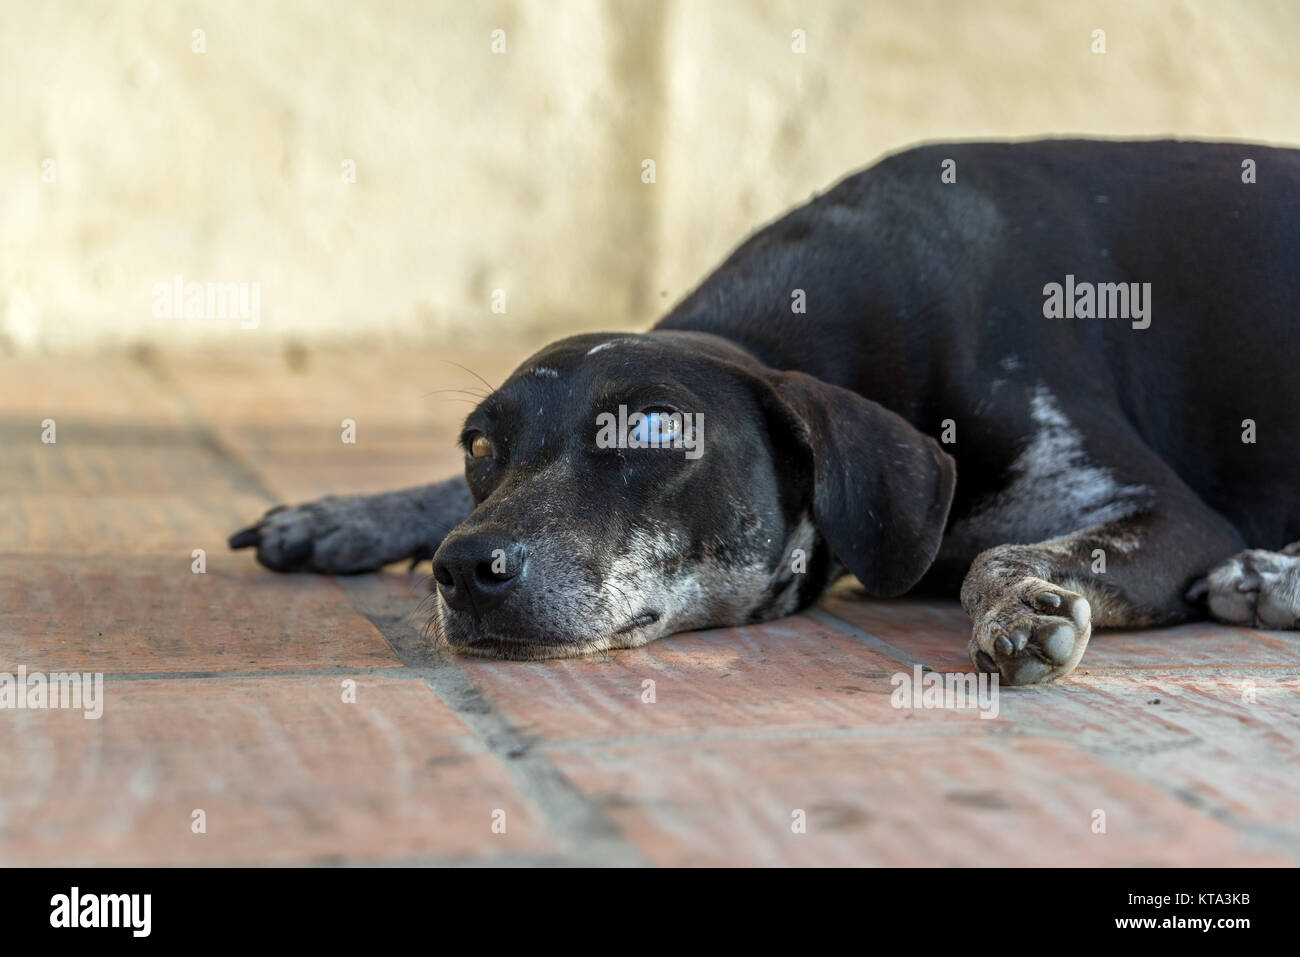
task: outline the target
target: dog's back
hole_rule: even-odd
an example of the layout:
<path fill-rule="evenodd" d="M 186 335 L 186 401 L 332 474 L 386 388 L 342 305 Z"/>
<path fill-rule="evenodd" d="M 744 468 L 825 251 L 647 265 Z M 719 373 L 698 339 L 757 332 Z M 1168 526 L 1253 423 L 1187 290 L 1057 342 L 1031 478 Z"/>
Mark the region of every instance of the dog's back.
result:
<path fill-rule="evenodd" d="M 938 144 L 906 150 L 852 176 L 748 240 L 659 326 L 716 332 L 748 346 L 774 367 L 799 368 L 877 400 L 936 437 L 946 419 L 968 426 L 952 449 L 964 477 L 955 512 L 990 495 L 1034 427 L 1026 403 L 1009 400 L 1008 383 L 1038 381 L 1076 418 L 1098 418 L 1087 439 L 1114 427 L 1133 431 L 1200 497 L 1231 520 L 1247 540 L 1274 548 L 1300 537 L 1300 508 L 1276 508 L 1300 497 L 1300 151 L 1243 144 L 1050 140 L 1025 143 Z"/>

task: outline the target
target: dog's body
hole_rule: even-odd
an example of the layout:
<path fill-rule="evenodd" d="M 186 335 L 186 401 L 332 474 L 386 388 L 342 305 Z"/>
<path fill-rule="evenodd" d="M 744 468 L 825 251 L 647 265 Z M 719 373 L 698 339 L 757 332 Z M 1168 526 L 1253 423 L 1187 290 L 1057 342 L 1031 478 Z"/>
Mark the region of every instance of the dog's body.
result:
<path fill-rule="evenodd" d="M 1015 684 L 1052 680 L 1076 667 L 1094 626 L 1152 626 L 1211 614 L 1231 622 L 1295 629 L 1300 616 L 1300 306 L 1300 152 L 1235 144 L 1049 142 L 926 146 L 887 158 L 755 234 L 648 334 L 573 336 L 537 353 L 468 419 L 466 479 L 384 496 L 341 498 L 273 513 L 232 540 L 276 570 L 363 571 L 403 558 L 435 557 L 441 632 L 454 647 L 531 657 L 637 645 L 671 631 L 772 618 L 808 604 L 845 568 L 873 595 L 896 595 L 916 585 L 959 593 L 973 620 L 972 661 Z M 703 414 L 699 461 L 667 449 L 606 448 L 597 441 L 596 418 L 623 405 L 672 430 L 671 413 Z"/>

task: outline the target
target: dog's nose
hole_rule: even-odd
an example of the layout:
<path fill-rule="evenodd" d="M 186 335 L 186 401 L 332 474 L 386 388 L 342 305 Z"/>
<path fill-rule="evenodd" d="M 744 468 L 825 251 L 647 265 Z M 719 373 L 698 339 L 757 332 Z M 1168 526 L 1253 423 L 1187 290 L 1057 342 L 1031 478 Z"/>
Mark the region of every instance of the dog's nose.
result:
<path fill-rule="evenodd" d="M 444 541 L 433 558 L 434 577 L 443 600 L 454 609 L 479 614 L 497 606 L 524 576 L 528 552 L 525 546 L 499 535 L 480 533 L 453 537 Z"/>

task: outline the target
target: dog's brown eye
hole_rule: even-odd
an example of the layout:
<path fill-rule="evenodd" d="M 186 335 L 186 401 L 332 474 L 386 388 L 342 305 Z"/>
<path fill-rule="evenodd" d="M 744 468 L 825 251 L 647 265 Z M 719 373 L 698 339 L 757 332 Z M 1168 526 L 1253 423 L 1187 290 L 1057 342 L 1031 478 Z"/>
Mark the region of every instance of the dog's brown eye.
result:
<path fill-rule="evenodd" d="M 493 446 L 490 440 L 484 435 L 480 433 L 475 435 L 471 441 L 470 446 L 470 453 L 472 457 L 477 458 L 490 457 L 493 453 Z"/>

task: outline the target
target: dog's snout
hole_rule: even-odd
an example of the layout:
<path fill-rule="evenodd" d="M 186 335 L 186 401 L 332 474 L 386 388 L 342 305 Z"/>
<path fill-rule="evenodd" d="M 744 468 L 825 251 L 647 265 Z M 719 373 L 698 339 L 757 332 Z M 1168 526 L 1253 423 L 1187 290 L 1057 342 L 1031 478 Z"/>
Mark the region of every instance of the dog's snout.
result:
<path fill-rule="evenodd" d="M 526 547 L 500 535 L 481 533 L 450 537 L 439 548 L 433 559 L 434 577 L 443 600 L 454 609 L 479 614 L 499 605 L 524 576 L 528 554 Z"/>

